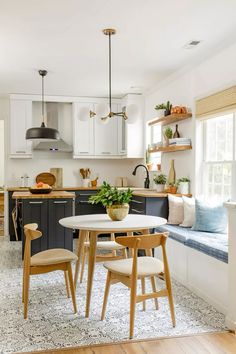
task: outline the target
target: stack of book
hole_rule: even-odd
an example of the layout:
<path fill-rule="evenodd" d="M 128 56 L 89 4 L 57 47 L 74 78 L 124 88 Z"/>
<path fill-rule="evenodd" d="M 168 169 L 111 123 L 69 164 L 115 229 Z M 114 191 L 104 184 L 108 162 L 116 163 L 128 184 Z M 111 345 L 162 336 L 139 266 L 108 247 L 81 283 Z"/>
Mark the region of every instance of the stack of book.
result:
<path fill-rule="evenodd" d="M 191 146 L 191 139 L 187 138 L 172 138 L 174 139 L 169 139 L 169 145 L 172 146 Z"/>

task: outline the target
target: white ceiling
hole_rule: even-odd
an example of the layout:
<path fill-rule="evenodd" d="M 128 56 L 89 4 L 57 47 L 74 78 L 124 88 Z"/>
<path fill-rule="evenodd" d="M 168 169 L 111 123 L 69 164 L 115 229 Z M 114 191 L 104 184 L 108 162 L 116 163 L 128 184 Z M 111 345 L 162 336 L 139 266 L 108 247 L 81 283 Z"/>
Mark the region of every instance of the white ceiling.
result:
<path fill-rule="evenodd" d="M 101 29 L 108 27 L 113 27 L 117 29 L 117 35 L 112 38 L 113 66 L 113 96 L 121 96 L 132 91 L 131 87 L 139 87 L 138 91 L 144 91 L 175 71 L 192 64 L 213 53 L 235 40 L 236 26 L 235 16 L 236 10 L 236 0 L 51 0 L 0 0 L 0 94 L 15 93 L 40 93 L 41 85 L 37 69 L 47 69 L 49 73 L 46 79 L 46 93 L 54 95 L 95 96 L 106 96 L 108 84 L 108 38 L 103 35 Z M 204 40 L 201 45 L 191 50 L 182 49 L 189 40 L 198 39 Z"/>

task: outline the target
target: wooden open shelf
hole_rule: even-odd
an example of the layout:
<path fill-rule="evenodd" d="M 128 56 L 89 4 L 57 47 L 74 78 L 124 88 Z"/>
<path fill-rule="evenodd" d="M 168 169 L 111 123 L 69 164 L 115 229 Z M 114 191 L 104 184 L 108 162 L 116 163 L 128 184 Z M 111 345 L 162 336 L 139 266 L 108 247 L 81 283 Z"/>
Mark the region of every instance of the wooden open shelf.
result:
<path fill-rule="evenodd" d="M 148 125 L 150 126 L 158 124 L 160 124 L 163 126 L 171 124 L 176 123 L 183 120 L 188 119 L 192 117 L 192 114 L 190 113 L 186 113 L 188 114 L 173 114 L 159 118 L 156 118 L 149 122 Z"/>
<path fill-rule="evenodd" d="M 165 146 L 167 147 L 161 146 L 163 147 L 159 147 L 154 149 L 150 149 L 149 152 L 149 153 L 162 152 L 175 152 L 180 151 L 191 150 L 192 148 L 192 146 Z"/>

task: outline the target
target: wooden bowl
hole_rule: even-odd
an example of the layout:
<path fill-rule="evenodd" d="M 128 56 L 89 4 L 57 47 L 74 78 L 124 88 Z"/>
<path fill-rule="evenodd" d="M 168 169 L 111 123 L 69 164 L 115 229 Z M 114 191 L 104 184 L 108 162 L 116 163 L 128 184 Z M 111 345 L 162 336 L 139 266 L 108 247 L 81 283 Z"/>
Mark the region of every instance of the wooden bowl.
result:
<path fill-rule="evenodd" d="M 30 193 L 35 194 L 49 194 L 52 190 L 52 188 L 29 188 Z"/>

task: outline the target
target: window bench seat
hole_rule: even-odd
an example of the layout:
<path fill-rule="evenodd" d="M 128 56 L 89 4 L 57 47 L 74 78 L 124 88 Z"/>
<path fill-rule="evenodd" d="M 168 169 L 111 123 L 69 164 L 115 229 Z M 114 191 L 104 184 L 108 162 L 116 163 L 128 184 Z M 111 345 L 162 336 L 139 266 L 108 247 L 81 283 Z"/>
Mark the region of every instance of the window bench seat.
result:
<path fill-rule="evenodd" d="M 226 313 L 227 310 L 228 298 L 227 294 L 228 290 L 228 234 L 222 234 L 194 231 L 189 228 L 184 228 L 179 226 L 167 224 L 159 227 L 154 231 L 159 232 L 169 231 L 169 238 L 167 242 L 167 250 L 171 273 L 173 277 L 194 292 L 203 298 L 221 312 Z M 159 250 L 155 250 L 155 255 L 160 258 Z"/>

